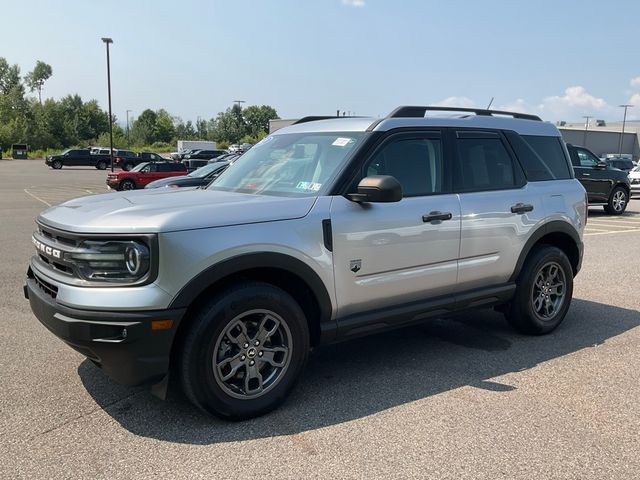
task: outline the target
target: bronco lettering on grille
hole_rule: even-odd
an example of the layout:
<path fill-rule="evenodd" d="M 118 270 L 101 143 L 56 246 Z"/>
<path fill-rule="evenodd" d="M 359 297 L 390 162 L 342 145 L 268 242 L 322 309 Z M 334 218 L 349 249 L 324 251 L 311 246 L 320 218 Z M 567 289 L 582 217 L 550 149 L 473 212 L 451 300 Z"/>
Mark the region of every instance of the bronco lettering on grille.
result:
<path fill-rule="evenodd" d="M 38 251 L 47 255 L 51 256 L 55 258 L 61 258 L 61 251 L 45 244 L 41 242 L 34 237 L 32 237 L 32 241 Z"/>

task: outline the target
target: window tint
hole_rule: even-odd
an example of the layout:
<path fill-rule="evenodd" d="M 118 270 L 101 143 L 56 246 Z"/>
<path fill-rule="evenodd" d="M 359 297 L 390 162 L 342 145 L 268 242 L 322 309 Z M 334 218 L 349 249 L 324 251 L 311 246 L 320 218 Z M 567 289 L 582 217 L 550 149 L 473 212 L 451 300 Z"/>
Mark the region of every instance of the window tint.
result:
<path fill-rule="evenodd" d="M 443 169 L 442 148 L 440 139 L 406 139 L 394 141 L 384 146 L 371 160 L 365 168 L 365 176 L 374 175 L 392 175 L 401 183 L 404 197 L 425 195 L 443 192 Z"/>
<path fill-rule="evenodd" d="M 594 167 L 599 161 L 597 157 L 587 150 L 579 148 L 576 148 L 576 152 L 581 166 L 586 167 Z"/>
<path fill-rule="evenodd" d="M 550 174 L 552 179 L 567 179 L 571 178 L 571 174 L 569 168 L 560 139 L 556 137 L 542 136 L 521 136 L 529 146 L 536 157 L 537 163 L 541 164 L 544 169 Z M 525 166 L 525 173 L 530 174 Z"/>
<path fill-rule="evenodd" d="M 516 186 L 513 164 L 510 156 L 500 138 L 458 138 L 457 143 L 462 172 L 461 182 L 463 190 L 493 190 L 509 188 Z"/>

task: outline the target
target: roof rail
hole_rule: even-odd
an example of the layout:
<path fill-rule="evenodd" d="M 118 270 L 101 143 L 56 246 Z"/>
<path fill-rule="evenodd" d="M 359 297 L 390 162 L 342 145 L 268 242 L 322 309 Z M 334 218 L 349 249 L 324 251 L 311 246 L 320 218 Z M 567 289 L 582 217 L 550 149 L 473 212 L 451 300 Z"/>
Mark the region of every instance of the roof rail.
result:
<path fill-rule="evenodd" d="M 540 121 L 542 121 L 541 118 L 535 115 L 504 111 L 457 107 L 435 106 L 401 106 L 392 111 L 386 118 L 420 118 L 424 117 L 427 111 L 440 111 L 463 112 L 469 112 L 481 116 L 490 116 L 499 115 L 512 116 L 513 118 Z"/>
<path fill-rule="evenodd" d="M 337 116 L 333 115 L 335 116 L 307 116 L 300 119 L 294 122 L 293 125 L 310 122 L 314 121 L 331 119 L 354 118 L 361 118 L 363 117 L 353 116 Z"/>

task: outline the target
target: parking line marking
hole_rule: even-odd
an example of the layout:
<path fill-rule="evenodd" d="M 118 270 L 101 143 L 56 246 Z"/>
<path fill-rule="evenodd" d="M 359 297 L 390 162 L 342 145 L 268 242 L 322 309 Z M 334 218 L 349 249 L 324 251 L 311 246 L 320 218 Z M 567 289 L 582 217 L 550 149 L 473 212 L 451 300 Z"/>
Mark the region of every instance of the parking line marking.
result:
<path fill-rule="evenodd" d="M 607 231 L 592 233 L 585 233 L 584 236 L 597 235 L 616 234 L 620 233 L 633 232 L 640 232 L 640 228 L 636 229 L 632 229 L 615 231 Z"/>
<path fill-rule="evenodd" d="M 584 228 L 586 229 L 585 230 L 602 231 L 608 231 L 610 230 L 599 229 L 593 228 L 589 226 L 588 226 Z"/>
<path fill-rule="evenodd" d="M 42 199 L 31 193 L 26 189 L 23 191 L 35 199 L 41 202 L 50 207 L 52 206 L 51 204 Z"/>
<path fill-rule="evenodd" d="M 598 227 L 622 228 L 636 228 L 640 227 L 640 224 L 632 225 L 623 225 L 611 223 L 595 222 L 589 222 L 589 224 Z"/>
<path fill-rule="evenodd" d="M 611 219 L 593 218 L 592 216 L 591 221 L 596 222 L 603 222 L 620 223 L 624 224 L 625 223 L 636 225 L 640 224 L 640 219 L 624 219 L 619 220 L 615 219 Z"/>

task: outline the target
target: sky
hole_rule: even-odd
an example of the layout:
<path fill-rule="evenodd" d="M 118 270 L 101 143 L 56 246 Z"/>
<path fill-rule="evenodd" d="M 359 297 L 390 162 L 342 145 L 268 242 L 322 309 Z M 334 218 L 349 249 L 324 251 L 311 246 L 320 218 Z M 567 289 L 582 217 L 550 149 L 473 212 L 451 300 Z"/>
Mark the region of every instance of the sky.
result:
<path fill-rule="evenodd" d="M 101 36 L 114 38 L 110 50 L 113 113 L 122 121 L 129 109 L 133 118 L 146 108 L 163 108 L 186 121 L 213 117 L 237 100 L 275 107 L 281 118 L 335 114 L 337 109 L 359 115 L 384 116 L 399 105 L 442 105 L 486 108 L 493 96 L 493 108 L 539 114 L 548 121 L 581 121 L 583 115 L 614 121 L 623 119 L 620 104 L 632 103 L 628 118 L 640 118 L 640 28 L 640 1 L 544 0 L 459 0 L 453 3 L 437 0 L 61 0 L 0 0 L 2 23 L 0 54 L 26 74 L 39 59 L 53 66 L 53 77 L 44 85 L 43 96 L 57 98 L 76 92 L 86 100 L 96 98 L 103 108 L 107 108 L 106 55 Z"/>

